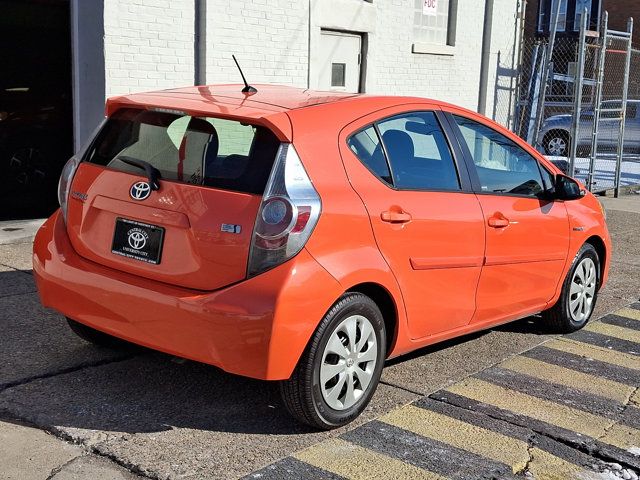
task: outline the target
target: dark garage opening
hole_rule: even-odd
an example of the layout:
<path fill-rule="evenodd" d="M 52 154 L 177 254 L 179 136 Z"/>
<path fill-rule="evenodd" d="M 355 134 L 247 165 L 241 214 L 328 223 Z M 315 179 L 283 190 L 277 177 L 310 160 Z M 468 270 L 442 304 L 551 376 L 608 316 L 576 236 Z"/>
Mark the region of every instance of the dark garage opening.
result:
<path fill-rule="evenodd" d="M 63 165 L 73 153 L 72 70 L 72 56 L 69 0 L 0 0 L 0 220 L 44 217 L 52 213 L 58 206 L 56 194 L 58 178 Z"/>

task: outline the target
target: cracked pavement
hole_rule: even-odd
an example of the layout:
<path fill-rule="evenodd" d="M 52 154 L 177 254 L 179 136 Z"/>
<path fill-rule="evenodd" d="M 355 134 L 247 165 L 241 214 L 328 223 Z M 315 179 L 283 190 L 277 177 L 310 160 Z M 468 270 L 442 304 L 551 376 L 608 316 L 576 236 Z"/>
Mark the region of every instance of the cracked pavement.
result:
<path fill-rule="evenodd" d="M 627 329 L 635 339 L 633 312 L 619 309 L 637 302 L 640 291 L 640 196 L 605 200 L 615 249 L 610 283 L 600 296 L 596 315 L 602 318 L 589 333 L 558 338 L 541 331 L 533 317 L 492 330 L 432 346 L 388 363 L 372 404 L 356 423 L 332 432 L 313 432 L 289 419 L 280 401 L 277 385 L 229 375 L 215 368 L 141 349 L 116 352 L 85 344 L 69 330 L 63 317 L 40 306 L 30 272 L 30 235 L 19 235 L 7 243 L 0 240 L 0 320 L 2 327 L 0 374 L 0 478 L 25 479 L 237 478 L 247 475 L 257 478 L 385 478 L 395 474 L 410 478 L 623 478 L 640 472 L 640 449 L 634 454 L 633 445 L 640 445 L 639 385 L 640 358 L 632 340 L 619 337 Z M 604 347 L 595 343 L 611 338 Z"/>

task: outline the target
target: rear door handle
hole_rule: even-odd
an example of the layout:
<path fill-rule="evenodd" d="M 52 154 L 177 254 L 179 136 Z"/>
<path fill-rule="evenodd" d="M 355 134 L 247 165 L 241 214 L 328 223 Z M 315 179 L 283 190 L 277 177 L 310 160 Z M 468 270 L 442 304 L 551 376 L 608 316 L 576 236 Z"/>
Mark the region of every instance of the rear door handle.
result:
<path fill-rule="evenodd" d="M 508 226 L 509 226 L 509 220 L 502 216 L 493 216 L 488 219 L 488 224 L 490 227 L 497 228 L 504 228 Z"/>
<path fill-rule="evenodd" d="M 381 217 L 382 221 L 390 223 L 405 223 L 410 222 L 412 218 L 410 214 L 405 212 L 387 211 L 381 212 Z"/>

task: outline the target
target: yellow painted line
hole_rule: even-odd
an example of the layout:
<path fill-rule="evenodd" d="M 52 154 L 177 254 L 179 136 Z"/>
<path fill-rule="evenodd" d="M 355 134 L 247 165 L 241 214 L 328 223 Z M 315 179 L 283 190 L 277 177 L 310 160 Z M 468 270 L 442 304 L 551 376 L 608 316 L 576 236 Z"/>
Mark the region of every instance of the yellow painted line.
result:
<path fill-rule="evenodd" d="M 541 361 L 524 357 L 519 356 L 511 358 L 499 365 L 501 368 L 505 368 L 519 373 L 526 374 L 545 381 L 564 385 L 579 390 L 615 400 L 623 404 L 627 402 L 630 395 L 635 389 L 634 387 L 610 380 Z"/>
<path fill-rule="evenodd" d="M 566 461 L 547 452 L 535 447 L 531 449 L 531 461 L 527 469 L 533 474 L 533 478 L 549 480 L 565 480 L 571 478 L 595 478 L 588 475 L 594 472 L 587 472 L 582 468 Z M 585 476 L 580 476 L 581 471 L 585 473 Z"/>
<path fill-rule="evenodd" d="M 531 396 L 520 392 L 508 389 L 474 378 L 468 378 L 459 383 L 448 388 L 446 390 L 490 405 L 539 420 L 568 430 L 595 438 L 602 436 L 607 428 L 611 426 L 612 420 L 550 401 Z"/>
<path fill-rule="evenodd" d="M 640 430 L 618 423 L 609 429 L 606 435 L 605 435 L 598 440 L 616 446 L 622 449 L 627 450 L 633 447 L 640 448 Z"/>
<path fill-rule="evenodd" d="M 603 323 L 599 322 L 594 322 L 596 323 L 588 324 L 585 330 L 629 341 L 640 344 L 640 331 Z"/>
<path fill-rule="evenodd" d="M 334 437 L 293 455 L 297 459 L 317 467 L 349 479 L 358 480 L 399 478 L 412 480 L 417 479 L 424 479 L 429 480 L 446 478 L 432 472 L 427 471 L 393 458 L 356 445 Z"/>
<path fill-rule="evenodd" d="M 594 345 L 572 340 L 565 337 L 545 343 L 544 346 L 565 352 L 570 353 L 619 366 L 637 370 L 640 370 L 640 357 Z"/>
<path fill-rule="evenodd" d="M 465 422 L 439 413 L 409 405 L 391 412 L 378 420 L 405 429 L 421 436 L 428 437 L 450 445 L 508 465 L 512 468 L 513 473 L 520 471 L 525 467 L 529 457 L 527 443 Z"/>
<path fill-rule="evenodd" d="M 629 308 L 623 308 L 615 312 L 616 315 L 623 316 L 627 318 L 628 318 L 640 321 L 640 310 L 633 309 Z"/>

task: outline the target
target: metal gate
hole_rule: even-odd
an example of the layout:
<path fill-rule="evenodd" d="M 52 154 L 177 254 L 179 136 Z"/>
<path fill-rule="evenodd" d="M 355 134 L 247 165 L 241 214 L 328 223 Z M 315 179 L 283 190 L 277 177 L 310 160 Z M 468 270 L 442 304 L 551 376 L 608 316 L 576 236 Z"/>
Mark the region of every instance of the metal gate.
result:
<path fill-rule="evenodd" d="M 587 12 L 582 15 L 580 36 L 576 39 L 564 38 L 556 40 L 554 27 L 549 38 L 523 44 L 519 99 L 516 103 L 514 130 L 571 175 L 580 179 L 594 192 L 613 190 L 617 197 L 622 186 L 640 184 L 640 84 L 640 51 L 632 46 L 633 20 L 629 19 L 627 31 L 616 31 L 609 28 L 607 12 L 604 12 L 600 33 L 587 30 Z"/>

